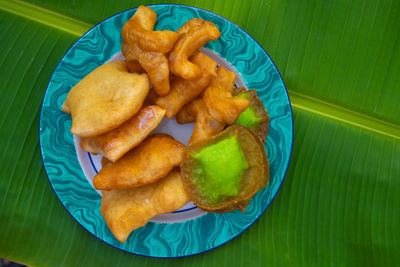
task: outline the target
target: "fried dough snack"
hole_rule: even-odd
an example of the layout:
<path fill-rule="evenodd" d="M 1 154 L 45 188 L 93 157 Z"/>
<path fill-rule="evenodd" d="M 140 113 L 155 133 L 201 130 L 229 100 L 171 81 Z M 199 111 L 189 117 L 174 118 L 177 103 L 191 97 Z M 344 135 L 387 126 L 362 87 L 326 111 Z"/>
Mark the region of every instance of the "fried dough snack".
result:
<path fill-rule="evenodd" d="M 203 102 L 202 98 L 198 98 L 191 101 L 182 107 L 180 111 L 176 114 L 176 121 L 180 124 L 195 122 L 198 114 L 200 113 L 203 108 Z"/>
<path fill-rule="evenodd" d="M 103 196 L 100 211 L 113 235 L 121 242 L 125 242 L 131 232 L 136 229 L 143 226 L 152 218 L 157 215 L 171 212 L 180 208 L 189 202 L 190 198 L 184 189 L 179 171 L 173 170 L 168 176 L 154 183 L 130 189 L 103 191 Z"/>
<path fill-rule="evenodd" d="M 139 6 L 134 16 L 124 24 L 121 33 L 122 37 L 130 44 L 137 44 L 142 50 L 150 52 L 154 52 L 167 53 L 171 51 L 173 47 L 179 36 L 178 33 L 171 31 L 167 30 L 159 31 L 153 31 L 157 15 L 151 8 L 144 6 Z"/>
<path fill-rule="evenodd" d="M 165 114 L 165 110 L 157 106 L 148 106 L 142 108 L 137 114 L 117 128 L 104 134 L 98 136 L 86 138 L 81 138 L 79 143 L 81 148 L 86 151 L 95 154 L 100 154 L 112 162 L 114 162 L 123 156 L 127 152 L 139 144 L 158 126 Z"/>
<path fill-rule="evenodd" d="M 134 16 L 129 21 L 125 23 L 122 29 L 121 34 L 125 40 L 121 44 L 121 51 L 127 60 L 129 71 L 141 73 L 145 71 L 148 75 L 153 86 L 158 95 L 164 95 L 168 93 L 170 89 L 168 60 L 165 54 L 172 50 L 173 46 L 177 40 L 178 34 L 171 31 L 153 31 L 157 15 L 151 8 L 144 6 L 139 6 Z"/>
<path fill-rule="evenodd" d="M 195 143 L 199 140 L 206 139 L 220 132 L 224 129 L 225 125 L 225 123 L 215 119 L 208 114 L 207 112 L 203 111 L 202 111 L 198 113 L 193 131 L 189 144 Z"/>
<path fill-rule="evenodd" d="M 145 100 L 145 103 L 149 105 L 155 105 L 155 103 L 158 97 L 159 97 L 158 95 L 153 88 L 150 88 L 150 89 L 147 96 Z"/>
<path fill-rule="evenodd" d="M 185 150 L 185 146 L 166 134 L 157 134 L 149 137 L 143 142 L 132 150 L 127 153 L 117 161 L 111 165 L 104 166 L 94 178 L 93 184 L 96 189 L 103 190 L 110 190 L 131 188 L 147 184 L 152 183 L 163 177 L 171 171 L 174 167 L 179 166 Z"/>
<path fill-rule="evenodd" d="M 146 6 L 139 6 L 136 11 L 134 15 L 129 21 L 134 24 L 136 25 L 140 25 L 141 28 L 146 31 L 152 31 L 154 27 L 156 22 L 157 16 L 156 12 L 150 8 Z"/>
<path fill-rule="evenodd" d="M 157 14 L 151 8 L 144 6 L 139 6 L 135 14 L 130 18 L 129 22 L 133 24 L 138 25 L 146 31 L 152 31 L 157 19 Z M 136 62 L 131 65 L 138 64 L 138 57 L 142 50 L 137 46 L 132 47 L 124 40 L 121 44 L 121 48 L 122 54 L 126 57 L 127 61 L 132 62 Z M 127 31 L 129 32 L 127 22 L 121 32 L 121 35 Z M 132 72 L 136 72 L 131 70 L 130 70 Z M 135 44 L 137 43 L 132 43 Z"/>
<path fill-rule="evenodd" d="M 209 87 L 205 91 L 203 97 L 204 103 L 208 113 L 214 118 L 218 120 L 227 124 L 232 124 L 236 121 L 238 117 L 249 105 L 249 100 L 242 98 L 238 98 L 232 97 L 232 93 L 234 88 L 234 84 L 236 79 L 236 74 L 227 70 L 227 69 L 222 66 L 218 68 L 216 80 L 215 78 Z"/>
<path fill-rule="evenodd" d="M 167 95 L 159 97 L 156 101 L 157 105 L 165 109 L 166 109 L 166 117 L 171 118 L 176 115 L 183 106 L 190 101 L 198 96 L 206 87 L 209 84 L 212 77 L 216 77 L 216 71 L 217 63 L 213 60 L 207 56 L 201 53 L 197 53 L 191 60 L 192 63 L 199 67 L 202 72 L 201 76 L 199 78 L 191 80 L 186 80 L 178 76 L 176 76 L 171 85 L 171 90 Z"/>
<path fill-rule="evenodd" d="M 176 121 L 181 124 L 186 123 L 192 122 L 196 121 L 189 144 L 191 144 L 202 139 L 206 139 L 222 131 L 225 126 L 225 124 L 211 117 L 205 109 L 204 106 L 203 99 L 195 99 L 190 102 L 184 106 L 176 116 Z"/>
<path fill-rule="evenodd" d="M 191 144 L 199 140 L 213 136 L 222 130 L 227 124 L 229 125 L 234 123 L 242 112 L 248 107 L 250 103 L 247 99 L 241 98 L 236 98 L 232 97 L 233 88 L 236 78 L 236 74 L 227 70 L 222 66 L 220 66 L 217 71 L 217 77 L 213 79 L 210 85 L 204 92 L 202 99 L 196 100 L 190 102 L 182 108 L 176 117 L 178 123 L 182 123 L 191 122 L 193 118 L 196 118 L 196 123 L 189 143 Z"/>
<path fill-rule="evenodd" d="M 159 95 L 163 95 L 167 94 L 170 90 L 169 75 L 169 70 L 168 61 L 167 57 L 163 54 L 158 52 L 144 52 L 139 55 L 139 63 L 144 69 L 149 76 L 151 82 L 155 91 Z"/>
<path fill-rule="evenodd" d="M 172 73 L 185 79 L 192 79 L 199 78 L 202 72 L 200 68 L 187 59 L 196 51 L 209 41 L 218 39 L 221 34 L 216 26 L 211 22 L 199 18 L 195 18 L 186 22 L 177 32 L 179 34 L 179 38 L 169 56 L 169 66 Z"/>
<path fill-rule="evenodd" d="M 116 128 L 133 116 L 139 111 L 149 90 L 149 81 L 146 74 L 133 74 L 128 72 L 125 60 L 102 65 L 90 73 L 73 87 L 68 94 L 62 108 L 65 113 L 71 113 L 72 119 L 72 125 L 71 132 L 76 135 L 83 137 L 90 137 L 102 134 Z"/>
<path fill-rule="evenodd" d="M 141 50 L 137 44 L 129 45 L 125 40 L 121 44 L 121 50 L 127 61 L 128 66 L 128 70 L 133 73 L 142 73 L 146 72 L 148 74 L 154 88 L 158 95 L 164 95 L 169 92 L 170 88 L 169 79 L 169 72 L 168 61 L 167 57 L 163 54 L 158 52 L 145 52 Z"/>
<path fill-rule="evenodd" d="M 107 166 L 112 165 L 113 163 L 104 157 L 102 157 L 101 162 L 102 168 L 103 168 Z"/>
<path fill-rule="evenodd" d="M 137 73 L 141 74 L 147 72 L 144 69 L 137 60 L 133 60 L 131 61 L 127 61 L 127 67 L 129 71 L 129 72 L 133 73 Z"/>
<path fill-rule="evenodd" d="M 124 56 L 126 59 L 128 70 L 132 73 L 144 73 L 145 71 L 144 69 L 139 62 L 139 54 L 143 52 L 136 44 L 130 45 L 124 40 L 121 43 L 121 52 Z"/>

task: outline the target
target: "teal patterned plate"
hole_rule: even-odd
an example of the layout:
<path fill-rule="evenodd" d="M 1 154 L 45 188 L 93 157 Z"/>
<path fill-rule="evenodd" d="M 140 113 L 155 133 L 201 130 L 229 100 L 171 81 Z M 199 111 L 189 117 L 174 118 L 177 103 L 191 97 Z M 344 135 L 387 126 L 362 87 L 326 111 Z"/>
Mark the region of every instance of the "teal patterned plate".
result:
<path fill-rule="evenodd" d="M 280 74 L 266 52 L 249 34 L 235 24 L 220 16 L 205 10 L 188 6 L 164 4 L 151 6 L 158 15 L 156 29 L 166 29 L 175 31 L 188 20 L 197 17 L 211 21 L 218 27 L 222 34 L 218 40 L 206 44 L 202 51 L 224 66 L 238 74 L 237 85 L 256 89 L 270 116 L 270 128 L 265 146 L 270 164 L 270 180 L 268 186 L 254 197 L 244 213 L 237 211 L 221 214 L 205 213 L 191 203 L 181 209 L 169 214 L 157 216 L 144 226 L 132 232 L 126 243 L 121 243 L 114 238 L 100 213 L 101 194 L 92 187 L 92 179 L 100 167 L 99 158 L 83 151 L 77 145 L 77 138 L 70 133 L 71 117 L 61 111 L 61 107 L 70 89 L 79 81 L 94 69 L 106 62 L 122 58 L 120 53 L 121 31 L 122 25 L 135 13 L 136 8 L 119 13 L 101 22 L 86 33 L 69 49 L 56 68 L 50 81 L 43 100 L 40 121 L 40 144 L 43 162 L 51 185 L 62 204 L 75 220 L 88 231 L 101 240 L 115 247 L 134 254 L 155 257 L 181 257 L 201 253 L 217 247 L 233 239 L 253 224 L 265 211 L 277 193 L 283 181 L 290 160 L 293 137 L 293 126 L 292 113 L 289 98 Z M 174 119 L 164 119 L 156 131 L 170 134 L 183 143 L 187 143 L 193 128 L 193 124 L 177 125 Z"/>

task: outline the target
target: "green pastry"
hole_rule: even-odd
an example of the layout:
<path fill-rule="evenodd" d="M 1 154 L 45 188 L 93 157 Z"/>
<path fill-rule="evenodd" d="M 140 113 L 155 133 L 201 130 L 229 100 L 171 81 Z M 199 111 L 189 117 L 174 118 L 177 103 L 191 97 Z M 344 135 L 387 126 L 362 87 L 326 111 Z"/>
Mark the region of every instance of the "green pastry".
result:
<path fill-rule="evenodd" d="M 260 139 L 245 127 L 237 125 L 232 125 L 220 133 L 208 139 L 201 140 L 188 146 L 184 159 L 181 164 L 181 170 L 183 182 L 186 190 L 191 196 L 192 201 L 199 207 L 204 210 L 211 212 L 224 212 L 239 209 L 243 210 L 250 203 L 250 199 L 261 189 L 268 183 L 268 162 L 265 153 L 264 147 Z"/>

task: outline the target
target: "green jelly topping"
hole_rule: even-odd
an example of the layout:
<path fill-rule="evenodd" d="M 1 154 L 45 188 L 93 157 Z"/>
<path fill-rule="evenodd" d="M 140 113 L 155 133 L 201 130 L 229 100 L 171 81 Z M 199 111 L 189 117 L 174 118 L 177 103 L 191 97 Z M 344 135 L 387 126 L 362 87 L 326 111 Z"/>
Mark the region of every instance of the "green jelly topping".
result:
<path fill-rule="evenodd" d="M 234 136 L 223 140 L 204 148 L 192 156 L 197 161 L 194 169 L 194 179 L 193 181 L 199 189 L 202 195 L 210 202 L 217 202 L 222 197 L 237 196 L 239 192 L 241 179 L 243 173 L 249 166 L 246 160 L 237 138 Z"/>
<path fill-rule="evenodd" d="M 236 121 L 235 124 L 244 126 L 248 128 L 253 129 L 260 123 L 261 119 L 262 118 L 258 117 L 255 111 L 251 105 L 243 112 L 242 112 Z M 250 100 L 248 94 L 244 92 L 234 96 L 244 98 L 248 100 Z"/>

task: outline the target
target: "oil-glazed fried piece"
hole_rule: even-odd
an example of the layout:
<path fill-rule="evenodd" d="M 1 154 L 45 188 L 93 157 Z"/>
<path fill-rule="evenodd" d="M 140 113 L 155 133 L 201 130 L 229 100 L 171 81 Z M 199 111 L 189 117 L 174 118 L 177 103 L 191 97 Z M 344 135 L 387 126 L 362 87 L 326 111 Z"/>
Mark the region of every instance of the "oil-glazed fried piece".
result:
<path fill-rule="evenodd" d="M 107 63 L 95 69 L 74 86 L 70 91 L 61 109 L 67 113 L 71 113 L 72 119 L 72 125 L 71 132 L 76 135 L 83 137 L 90 137 L 102 134 L 116 128 L 133 116 L 139 111 L 149 90 L 149 81 L 146 74 L 133 74 L 128 72 L 126 61 L 119 61 L 117 62 Z"/>
<path fill-rule="evenodd" d="M 202 72 L 201 76 L 197 79 L 187 80 L 177 76 L 175 78 L 172 82 L 170 91 L 167 95 L 160 97 L 156 100 L 156 104 L 162 108 L 166 109 L 166 115 L 169 119 L 176 115 L 183 106 L 190 101 L 198 96 L 207 86 L 209 84 L 212 77 L 216 77 L 216 71 L 217 63 L 213 60 L 207 56 L 202 53 L 197 53 L 190 61 L 200 68 Z"/>
<path fill-rule="evenodd" d="M 205 90 L 202 98 L 194 100 L 185 105 L 177 115 L 177 123 L 184 123 L 193 121 L 193 118 L 196 118 L 196 123 L 189 143 L 191 144 L 205 138 L 211 137 L 221 131 L 227 124 L 229 125 L 234 123 L 242 112 L 248 107 L 250 103 L 247 99 L 241 98 L 236 98 L 232 97 L 232 92 L 236 77 L 234 73 L 227 70 L 222 66 L 220 66 L 217 71 L 217 76 L 212 80 L 210 85 Z"/>
<path fill-rule="evenodd" d="M 149 76 L 151 82 L 156 93 L 161 96 L 166 94 L 170 91 L 169 74 L 169 70 L 168 61 L 167 57 L 163 54 L 158 52 L 144 52 L 139 55 L 139 63 L 144 69 Z"/>
<path fill-rule="evenodd" d="M 96 189 L 103 190 L 123 189 L 136 187 L 154 182 L 163 177 L 175 167 L 180 165 L 185 150 L 185 146 L 166 134 L 157 134 L 149 137 L 139 145 L 127 153 L 112 165 L 106 166 L 100 170 L 93 180 L 93 184 Z"/>
<path fill-rule="evenodd" d="M 154 24 L 152 23 L 154 17 L 157 17 L 156 13 L 150 8 L 145 6 L 139 6 L 138 10 L 132 18 L 125 23 L 122 29 L 121 34 L 124 40 L 125 40 L 130 44 L 137 44 L 142 50 L 150 52 L 154 52 L 167 53 L 171 51 L 173 47 L 179 36 L 178 33 L 171 31 L 167 30 L 159 31 L 153 31 Z M 147 11 L 142 11 L 145 9 Z"/>
<path fill-rule="evenodd" d="M 216 26 L 211 22 L 199 18 L 195 18 L 186 22 L 177 32 L 179 34 L 179 38 L 169 56 L 169 66 L 172 73 L 185 79 L 194 79 L 200 77 L 202 72 L 200 68 L 188 60 L 193 54 L 196 51 L 209 41 L 218 39 L 221 34 Z"/>
<path fill-rule="evenodd" d="M 158 95 L 164 95 L 168 93 L 170 89 L 168 60 L 165 54 L 171 50 L 178 37 L 177 33 L 170 31 L 153 31 L 153 29 L 157 15 L 150 7 L 140 6 L 133 17 L 124 24 L 121 33 L 124 39 L 121 44 L 121 51 L 128 63 L 128 68 L 131 73 L 141 73 L 145 71 L 148 75 L 154 89 Z M 161 40 L 158 38 L 164 38 Z"/>
<path fill-rule="evenodd" d="M 211 84 L 205 91 L 203 97 L 203 101 L 208 113 L 214 118 L 218 120 L 227 124 L 232 124 L 236 121 L 239 116 L 250 104 L 248 100 L 243 98 L 236 98 L 232 96 L 232 92 L 234 88 L 234 84 L 236 79 L 236 74 L 227 70 L 227 69 L 222 66 L 220 66 L 217 71 L 217 77 L 213 80 Z"/>
<path fill-rule="evenodd" d="M 104 134 L 98 136 L 80 139 L 80 145 L 82 149 L 88 152 L 102 155 L 110 161 L 115 162 L 130 150 L 139 144 L 159 125 L 165 114 L 165 110 L 157 106 L 145 106 L 137 114 L 117 128 Z"/>
<path fill-rule="evenodd" d="M 179 171 L 173 170 L 164 178 L 154 183 L 130 189 L 103 191 L 103 196 L 100 211 L 113 235 L 121 242 L 125 242 L 131 232 L 140 227 L 144 226 L 149 220 L 157 215 L 172 212 L 182 207 L 190 201 L 188 194 L 184 189 Z"/>
<path fill-rule="evenodd" d="M 196 121 L 197 115 L 203 108 L 202 98 L 197 98 L 184 105 L 176 115 L 176 121 L 180 124 L 190 123 Z"/>

